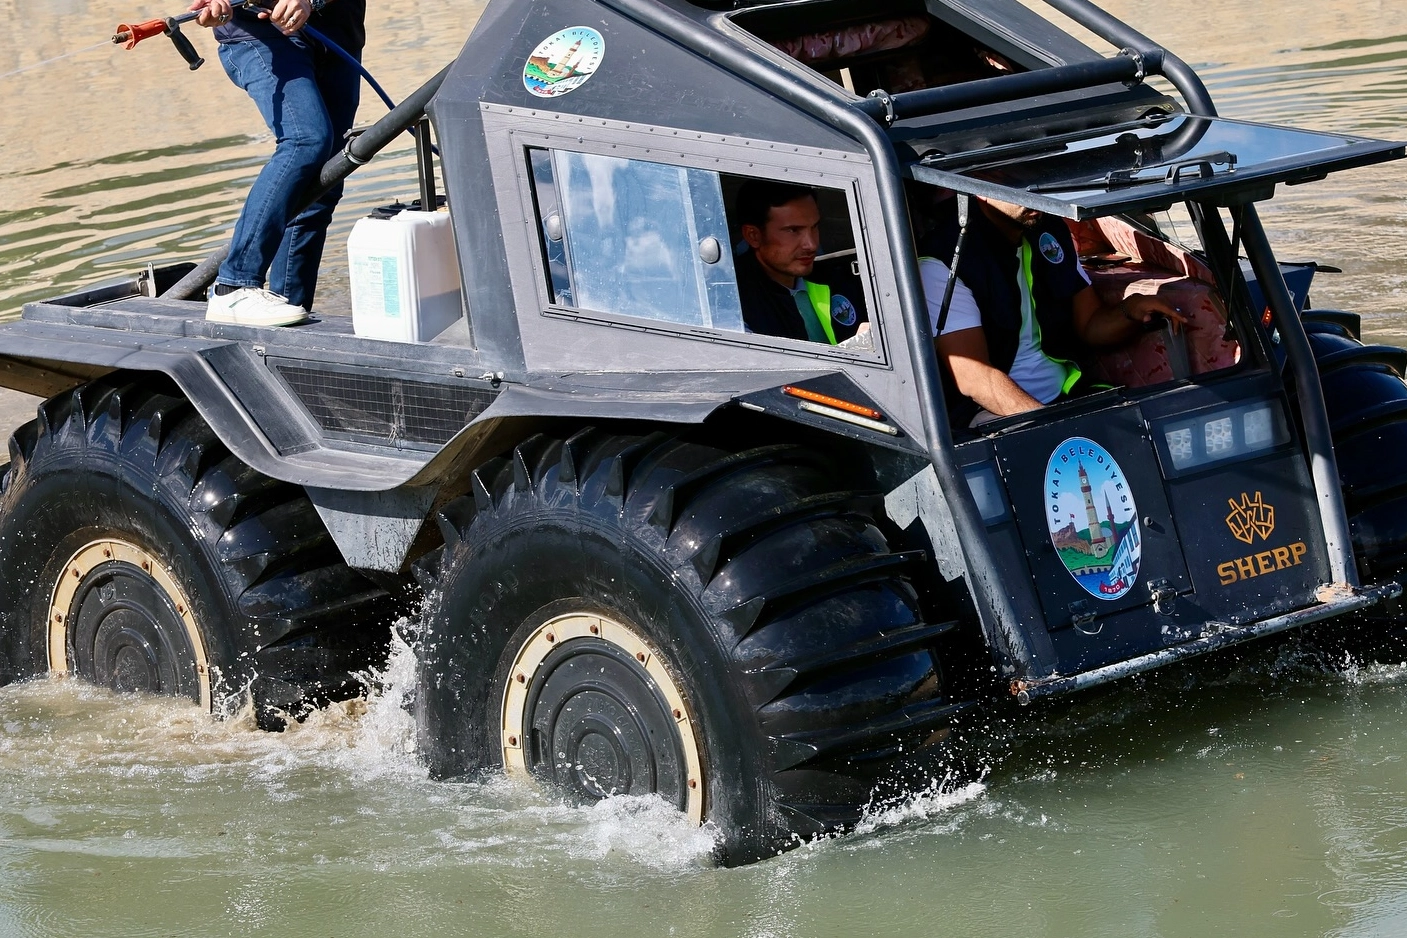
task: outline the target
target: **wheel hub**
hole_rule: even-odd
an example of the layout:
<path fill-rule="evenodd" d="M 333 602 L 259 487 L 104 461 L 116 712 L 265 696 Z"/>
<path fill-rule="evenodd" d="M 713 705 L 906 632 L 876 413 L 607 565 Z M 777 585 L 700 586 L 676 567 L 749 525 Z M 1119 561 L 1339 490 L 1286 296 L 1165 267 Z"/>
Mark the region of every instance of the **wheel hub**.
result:
<path fill-rule="evenodd" d="M 173 677 L 161 674 L 161 654 L 152 644 L 153 622 L 135 610 L 121 609 L 104 616 L 100 610 L 88 610 L 96 603 L 80 601 L 79 621 L 83 622 L 96 614 L 102 617 L 92 641 L 92 660 L 95 680 L 119 692 L 147 692 L 151 693 L 174 692 L 175 688 L 169 688 Z"/>
<path fill-rule="evenodd" d="M 188 599 L 171 574 L 148 552 L 132 543 L 112 538 L 94 541 L 80 549 L 64 566 L 52 594 L 49 617 L 49 668 L 56 673 L 75 673 L 118 692 L 144 692 L 189 697 L 208 710 L 211 702 L 208 660 Z"/>
<path fill-rule="evenodd" d="M 509 672 L 503 711 L 503 765 L 510 774 L 537 779 L 565 791 L 576 800 L 590 803 L 615 794 L 658 794 L 685 811 L 695 823 L 702 823 L 704 798 L 698 747 L 692 722 L 679 689 L 657 654 L 629 627 L 596 615 L 560 615 L 539 627 L 521 647 Z"/>

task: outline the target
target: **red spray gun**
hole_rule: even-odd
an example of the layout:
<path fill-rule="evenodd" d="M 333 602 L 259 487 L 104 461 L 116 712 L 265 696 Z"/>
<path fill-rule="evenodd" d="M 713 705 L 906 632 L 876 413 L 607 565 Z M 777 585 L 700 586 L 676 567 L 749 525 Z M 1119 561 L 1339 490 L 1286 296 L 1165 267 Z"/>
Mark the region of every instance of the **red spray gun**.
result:
<path fill-rule="evenodd" d="M 188 38 L 181 33 L 180 26 L 197 18 L 201 11 L 190 11 L 173 17 L 159 18 L 136 24 L 119 24 L 112 38 L 112 43 L 123 45 L 125 49 L 131 50 L 140 42 L 153 36 L 163 34 L 169 37 L 176 49 L 193 71 L 205 63 Z M 247 0 L 243 3 L 235 3 L 234 6 L 262 7 L 262 3 Z"/>

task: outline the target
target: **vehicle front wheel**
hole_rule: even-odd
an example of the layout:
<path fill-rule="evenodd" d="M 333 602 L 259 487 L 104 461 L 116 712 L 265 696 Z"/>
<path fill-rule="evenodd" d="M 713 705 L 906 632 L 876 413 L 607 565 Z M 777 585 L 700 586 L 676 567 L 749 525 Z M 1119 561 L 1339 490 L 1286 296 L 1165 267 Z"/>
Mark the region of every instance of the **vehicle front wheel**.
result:
<path fill-rule="evenodd" d="M 352 671 L 374 665 L 388 644 L 387 594 L 346 566 L 302 488 L 259 475 L 228 451 L 192 406 L 161 376 L 114 374 L 41 404 L 38 418 L 15 432 L 0 505 L 0 683 L 44 673 L 67 673 L 108 688 L 188 698 L 208 711 L 226 695 L 237 702 L 249 692 L 262 725 L 280 728 L 286 713 L 362 690 Z"/>
<path fill-rule="evenodd" d="M 933 649 L 948 625 L 926 623 L 908 576 L 917 556 L 893 552 L 877 524 L 882 500 L 847 489 L 837 468 L 814 451 L 783 444 L 730 452 L 685 437 L 615 435 L 589 428 L 564 440 L 537 436 L 474 474 L 475 495 L 449 504 L 439 517 L 447 543 L 432 569 L 417 699 L 422 749 L 436 775 L 459 776 L 499 766 L 585 804 L 613 794 L 654 794 L 718 828 L 725 863 L 749 862 L 855 821 L 882 783 L 897 784 L 910 758 L 940 736 L 958 707 L 946 698 Z"/>

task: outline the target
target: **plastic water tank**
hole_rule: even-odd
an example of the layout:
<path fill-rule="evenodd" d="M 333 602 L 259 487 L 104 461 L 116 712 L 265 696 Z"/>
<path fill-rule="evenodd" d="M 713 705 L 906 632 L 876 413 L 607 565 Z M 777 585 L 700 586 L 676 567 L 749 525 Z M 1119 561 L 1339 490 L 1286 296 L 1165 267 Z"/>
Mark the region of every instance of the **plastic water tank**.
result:
<path fill-rule="evenodd" d="M 449 214 L 445 211 L 424 212 L 392 205 L 356 222 L 347 242 L 354 332 L 359 336 L 408 342 L 419 342 L 431 340 L 462 315 L 459 271 Z"/>

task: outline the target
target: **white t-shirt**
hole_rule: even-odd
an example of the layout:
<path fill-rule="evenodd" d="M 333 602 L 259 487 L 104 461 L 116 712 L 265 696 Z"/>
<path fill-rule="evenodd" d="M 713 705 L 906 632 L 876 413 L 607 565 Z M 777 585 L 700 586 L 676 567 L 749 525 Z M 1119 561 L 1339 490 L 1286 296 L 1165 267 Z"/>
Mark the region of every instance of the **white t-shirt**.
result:
<path fill-rule="evenodd" d="M 1021 327 L 1016 355 L 1008 374 L 1017 385 L 1041 403 L 1048 404 L 1059 396 L 1067 373 L 1065 367 L 1044 355 L 1035 341 L 1030 293 L 1017 263 L 1018 287 L 1022 298 Z M 950 274 L 948 266 L 935 258 L 923 258 L 920 262 L 921 279 L 930 318 L 930 334 L 935 331 L 944 293 Z M 971 290 L 958 278 L 942 334 L 947 335 L 961 330 L 981 327 L 981 315 Z"/>

